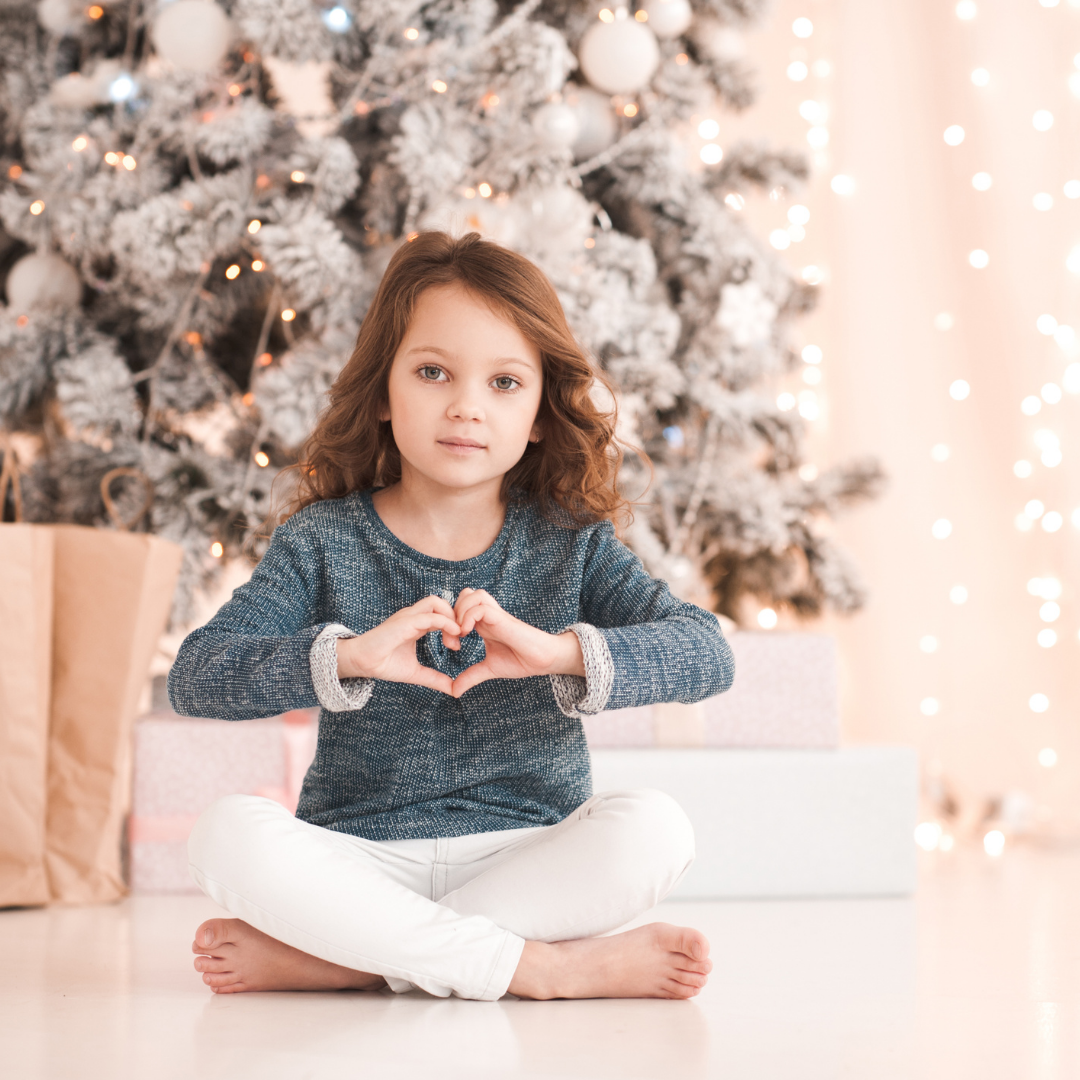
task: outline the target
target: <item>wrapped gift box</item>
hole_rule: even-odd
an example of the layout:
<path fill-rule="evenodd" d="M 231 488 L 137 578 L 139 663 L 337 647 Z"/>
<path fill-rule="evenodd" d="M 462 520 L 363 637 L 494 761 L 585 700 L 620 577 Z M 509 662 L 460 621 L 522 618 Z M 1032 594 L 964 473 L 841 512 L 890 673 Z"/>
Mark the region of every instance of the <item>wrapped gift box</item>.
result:
<path fill-rule="evenodd" d="M 234 723 L 181 717 L 165 710 L 151 713 L 136 722 L 134 737 L 134 778 L 129 826 L 130 878 L 134 893 L 186 893 L 199 891 L 188 873 L 187 838 L 200 813 L 221 796 L 234 793 L 255 794 L 275 799 L 294 812 L 302 780 L 314 756 L 317 733 L 317 710 L 291 712 L 279 717 Z"/>
<path fill-rule="evenodd" d="M 830 636 L 810 633 L 742 632 L 728 635 L 735 658 L 735 679 L 730 691 L 694 704 L 672 703 L 600 713 L 583 721 L 591 748 L 626 748 L 677 747 L 826 749 L 839 746 L 838 678 L 835 640 Z"/>

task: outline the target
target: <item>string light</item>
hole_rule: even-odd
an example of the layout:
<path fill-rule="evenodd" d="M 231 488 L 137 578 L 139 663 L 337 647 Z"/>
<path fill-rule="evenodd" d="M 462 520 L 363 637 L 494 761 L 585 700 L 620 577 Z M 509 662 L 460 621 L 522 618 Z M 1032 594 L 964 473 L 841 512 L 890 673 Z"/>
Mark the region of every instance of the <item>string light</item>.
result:
<path fill-rule="evenodd" d="M 800 82 L 805 80 L 809 74 L 809 70 L 805 62 L 799 60 L 791 62 L 786 69 L 786 73 L 789 80 L 796 82 Z"/>
<path fill-rule="evenodd" d="M 1080 180 L 1070 180 L 1063 185 L 1063 193 L 1066 198 L 1073 199 L 1080 198 Z"/>
<path fill-rule="evenodd" d="M 931 635 L 924 635 L 919 642 L 919 647 L 922 652 L 926 654 L 931 654 L 937 651 L 939 644 L 937 638 Z"/>
<path fill-rule="evenodd" d="M 962 126 L 958 125 L 951 125 L 945 129 L 943 136 L 945 142 L 950 146 L 959 146 L 964 140 L 965 136 L 965 132 Z"/>
<path fill-rule="evenodd" d="M 787 214 L 788 219 L 793 225 L 804 226 L 809 222 L 810 216 L 810 210 L 804 205 L 797 204 L 790 207 Z"/>
<path fill-rule="evenodd" d="M 1037 642 L 1040 647 L 1047 648 L 1053 647 L 1057 642 L 1057 634 L 1053 629 L 1047 628 L 1043 628 L 1037 635 Z"/>
<path fill-rule="evenodd" d="M 1022 459 L 1016 462 L 1013 467 L 1014 475 L 1021 479 L 1027 479 L 1033 474 L 1033 467 L 1030 461 Z"/>
<path fill-rule="evenodd" d="M 1047 747 L 1040 750 L 1038 756 L 1038 761 L 1040 765 L 1046 768 L 1052 768 L 1058 763 L 1058 754 L 1053 748 Z"/>
<path fill-rule="evenodd" d="M 937 698 L 927 697 L 920 702 L 920 710 L 923 715 L 930 717 L 937 715 L 940 710 L 940 704 Z"/>
<path fill-rule="evenodd" d="M 11 180 L 18 180 L 21 176 L 23 172 L 22 167 L 17 164 L 12 164 L 8 170 L 8 175 Z"/>
<path fill-rule="evenodd" d="M 795 36 L 802 39 L 809 38 L 813 33 L 813 22 L 808 18 L 804 17 L 800 17 L 795 19 L 792 25 L 792 31 Z"/>
<path fill-rule="evenodd" d="M 701 149 L 699 153 L 702 161 L 708 165 L 714 165 L 719 163 L 723 157 L 723 150 L 718 144 L 712 143 L 707 143 Z"/>
<path fill-rule="evenodd" d="M 817 265 L 806 265 L 801 272 L 801 277 L 805 283 L 814 286 L 821 284 L 824 279 L 824 272 Z"/>
<path fill-rule="evenodd" d="M 435 92 L 441 94 L 446 92 L 448 88 L 448 84 L 444 81 L 440 79 L 435 79 L 431 85 L 431 89 Z"/>
<path fill-rule="evenodd" d="M 798 399 L 799 404 L 798 409 L 799 413 L 805 420 L 812 421 L 818 419 L 820 411 L 816 394 L 810 390 L 804 390 L 799 392 Z"/>
<path fill-rule="evenodd" d="M 344 7 L 336 6 L 322 13 L 322 19 L 327 28 L 336 33 L 344 33 L 349 29 L 352 23 L 352 17 Z"/>
<path fill-rule="evenodd" d="M 818 467 L 814 464 L 810 463 L 806 463 L 799 467 L 798 474 L 801 479 L 806 482 L 811 482 L 817 479 L 819 472 Z"/>
<path fill-rule="evenodd" d="M 1041 521 L 1041 526 L 1043 530 L 1049 533 L 1053 533 L 1059 531 L 1064 522 L 1063 516 L 1057 511 L 1049 511 L 1043 517 Z"/>
<path fill-rule="evenodd" d="M 262 223 L 259 219 L 253 219 L 248 223 L 247 230 L 248 233 L 254 235 L 260 231 Z"/>
<path fill-rule="evenodd" d="M 229 85 L 227 89 L 230 96 L 235 97 L 239 96 L 242 92 L 242 87 L 238 84 L 234 83 Z"/>
<path fill-rule="evenodd" d="M 1061 611 L 1060 605 L 1055 600 L 1047 600 L 1039 607 L 1039 617 L 1044 622 L 1054 622 L 1060 617 Z"/>
<path fill-rule="evenodd" d="M 773 629 L 777 625 L 778 619 L 778 615 L 774 609 L 767 607 L 762 609 L 758 612 L 757 619 L 759 625 L 762 629 L 769 630 Z"/>
<path fill-rule="evenodd" d="M 129 171 L 135 170 L 137 163 L 134 157 L 130 155 L 123 155 L 122 162 L 124 168 Z"/>
<path fill-rule="evenodd" d="M 1023 414 L 1027 416 L 1035 416 L 1041 409 L 1042 403 L 1038 396 L 1030 395 L 1021 400 L 1020 408 Z"/>
<path fill-rule="evenodd" d="M 241 271 L 241 267 L 237 264 L 232 264 L 226 269 L 225 274 L 226 278 L 231 281 L 238 277 Z"/>
<path fill-rule="evenodd" d="M 86 11 L 87 16 L 92 20 L 99 20 L 104 14 L 104 9 L 99 5 L 94 4 L 88 7 Z"/>
<path fill-rule="evenodd" d="M 943 540 L 949 537 L 952 532 L 952 524 L 948 519 L 940 518 L 933 523 L 931 530 L 932 536 L 936 539 Z"/>
<path fill-rule="evenodd" d="M 1042 399 L 1048 404 L 1058 404 L 1062 398 L 1062 390 L 1056 383 L 1045 383 L 1040 392 Z"/>
<path fill-rule="evenodd" d="M 639 10 L 635 12 L 635 20 L 641 22 L 648 22 L 648 12 L 643 9 L 639 9 Z"/>
<path fill-rule="evenodd" d="M 808 143 L 815 149 L 822 149 L 829 144 L 829 133 L 826 128 L 818 126 L 814 126 L 807 131 L 806 138 Z"/>
<path fill-rule="evenodd" d="M 977 12 L 977 6 L 974 0 L 960 0 L 955 7 L 955 14 L 960 20 L 967 21 L 973 20 L 976 16 Z"/>
<path fill-rule="evenodd" d="M 270 462 L 269 456 L 264 451 L 259 451 L 254 454 L 254 459 L 257 465 L 264 468 L 268 466 Z"/>
<path fill-rule="evenodd" d="M 636 116 L 638 112 L 638 108 L 637 104 L 631 102 L 623 106 L 623 115 L 628 118 L 632 118 Z M 702 153 L 704 154 L 704 149 Z"/>
<path fill-rule="evenodd" d="M 1054 120 L 1053 114 L 1049 110 L 1041 109 L 1033 113 L 1032 122 L 1034 127 L 1037 131 L 1044 132 L 1048 131 L 1053 126 Z"/>
<path fill-rule="evenodd" d="M 795 408 L 797 402 L 795 396 L 787 391 L 778 395 L 776 402 L 778 410 L 785 412 L 790 411 Z"/>
<path fill-rule="evenodd" d="M 43 213 L 45 206 L 44 200 L 36 200 L 30 204 L 29 211 L 31 215 L 38 216 Z"/>
<path fill-rule="evenodd" d="M 1041 314 L 1036 321 L 1037 330 L 1042 334 L 1046 336 L 1053 336 L 1057 328 L 1058 324 L 1056 319 L 1053 315 L 1047 314 Z"/>
<path fill-rule="evenodd" d="M 989 257 L 987 252 L 982 249 L 974 249 L 969 253 L 968 260 L 972 267 L 978 269 L 983 269 L 987 267 L 989 263 Z"/>
<path fill-rule="evenodd" d="M 823 353 L 821 348 L 814 344 L 805 345 L 800 354 L 803 361 L 808 364 L 816 365 L 821 363 L 823 358 Z"/>
<path fill-rule="evenodd" d="M 1032 499 L 1025 504 L 1024 513 L 1029 519 L 1036 520 L 1041 517 L 1045 510 L 1044 504 L 1039 499 Z"/>
<path fill-rule="evenodd" d="M 736 211 L 741 211 L 745 205 L 745 201 L 743 197 L 736 193 L 730 193 L 725 196 L 724 201 L 725 205 L 730 209 Z"/>
<path fill-rule="evenodd" d="M 788 233 L 785 229 L 775 229 L 770 234 L 769 238 L 772 246 L 778 250 L 785 250 L 791 245 L 791 239 Z"/>
<path fill-rule="evenodd" d="M 951 454 L 950 448 L 947 444 L 941 443 L 937 443 L 931 449 L 931 457 L 935 462 L 942 463 L 946 462 L 949 458 Z"/>
<path fill-rule="evenodd" d="M 419 35 L 419 32 L 416 28 L 410 27 L 404 30 L 403 34 L 406 39 L 410 41 L 414 41 L 418 39 Z"/>
<path fill-rule="evenodd" d="M 941 332 L 946 332 L 952 329 L 954 323 L 954 319 L 951 313 L 947 312 L 940 312 L 934 317 L 933 324 L 935 329 Z"/>
<path fill-rule="evenodd" d="M 981 171 L 974 174 L 971 182 L 973 187 L 979 191 L 988 191 L 992 185 L 992 178 L 990 174 L 986 172 Z"/>
<path fill-rule="evenodd" d="M 1042 713 L 1047 711 L 1050 703 L 1048 697 L 1042 693 L 1036 693 L 1031 695 L 1028 702 L 1029 707 L 1033 712 Z"/>
<path fill-rule="evenodd" d="M 830 186 L 833 192 L 839 195 L 847 197 L 853 194 L 855 190 L 855 182 L 850 176 L 843 174 L 837 174 L 832 178 Z"/>
<path fill-rule="evenodd" d="M 303 183 L 306 179 L 306 175 L 304 171 L 300 170 L 293 170 L 290 174 L 290 180 L 293 182 L 298 184 Z"/>
<path fill-rule="evenodd" d="M 478 194 L 483 198 L 489 198 L 493 192 L 492 186 L 484 181 L 477 185 Z"/>
<path fill-rule="evenodd" d="M 676 64 L 680 66 L 686 65 L 689 61 L 689 56 L 685 53 L 678 53 L 675 58 Z"/>
<path fill-rule="evenodd" d="M 967 587 L 961 584 L 957 584 L 950 589 L 949 596 L 950 601 L 955 605 L 960 606 L 967 602 L 969 595 Z"/>
<path fill-rule="evenodd" d="M 1046 212 L 1052 209 L 1054 200 L 1051 194 L 1044 192 L 1039 192 L 1033 198 L 1033 206 L 1038 211 Z"/>
<path fill-rule="evenodd" d="M 285 308 L 281 314 L 281 319 L 286 322 L 290 322 L 295 320 L 297 314 L 295 310 L 291 308 Z"/>
<path fill-rule="evenodd" d="M 822 380 L 822 374 L 819 368 L 809 366 L 804 368 L 802 375 L 803 381 L 810 385 L 818 385 Z"/>
<path fill-rule="evenodd" d="M 86 149 L 89 144 L 88 138 L 84 135 L 80 135 L 73 140 L 72 145 L 72 149 L 77 152 L 80 152 Z"/>
<path fill-rule="evenodd" d="M 134 97 L 137 90 L 136 84 L 130 75 L 120 74 L 108 86 L 108 96 L 113 102 L 118 103 L 129 100 Z"/>
<path fill-rule="evenodd" d="M 220 542 L 216 541 L 210 545 L 209 551 L 212 557 L 217 558 L 222 558 L 224 551 L 223 545 Z"/>
<path fill-rule="evenodd" d="M 983 844 L 986 854 L 995 858 L 1000 857 L 1004 850 L 1005 846 L 1005 835 L 999 830 L 991 830 L 984 835 Z"/>
<path fill-rule="evenodd" d="M 971 388 L 969 383 L 961 378 L 953 381 L 950 385 L 949 390 L 950 397 L 958 401 L 966 400 L 970 395 Z"/>
<path fill-rule="evenodd" d="M 936 850 L 941 840 L 943 830 L 938 822 L 922 822 L 914 829 L 914 838 L 917 845 L 925 851 L 931 851 Z"/>
<path fill-rule="evenodd" d="M 713 119 L 705 119 L 699 123 L 697 130 L 698 134 L 702 139 L 709 140 L 713 140 L 718 136 L 720 129 L 719 123 Z"/>
<path fill-rule="evenodd" d="M 973 70 L 970 77 L 973 84 L 978 87 L 984 87 L 988 85 L 990 80 L 989 72 L 984 68 L 979 67 Z"/>
<path fill-rule="evenodd" d="M 257 272 L 261 272 L 265 267 L 265 263 L 260 259 L 254 259 L 251 264 L 252 271 Z"/>
<path fill-rule="evenodd" d="M 803 101 L 799 107 L 799 115 L 810 124 L 820 124 L 824 122 L 826 110 L 818 101 L 808 99 Z"/>
<path fill-rule="evenodd" d="M 269 366 L 273 360 L 273 355 L 269 352 L 263 352 L 256 358 L 256 364 L 261 367 Z"/>
<path fill-rule="evenodd" d="M 610 9 L 604 8 L 599 11 L 598 18 L 605 23 L 613 23 L 615 20 L 615 15 Z"/>

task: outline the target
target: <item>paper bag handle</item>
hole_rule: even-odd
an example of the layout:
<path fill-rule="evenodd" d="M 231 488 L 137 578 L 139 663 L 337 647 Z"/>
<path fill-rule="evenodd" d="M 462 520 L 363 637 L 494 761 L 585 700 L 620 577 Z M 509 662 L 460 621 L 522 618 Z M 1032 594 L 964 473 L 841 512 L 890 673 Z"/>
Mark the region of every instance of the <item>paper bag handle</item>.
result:
<path fill-rule="evenodd" d="M 16 523 L 23 522 L 23 506 L 18 463 L 15 452 L 6 433 L 0 433 L 0 450 L 3 454 L 3 465 L 0 471 L 0 520 L 2 520 L 9 485 L 12 492 L 14 508 L 14 519 Z"/>
<path fill-rule="evenodd" d="M 137 468 L 129 467 L 118 467 L 108 471 L 101 479 L 100 488 L 102 498 L 107 512 L 116 527 L 124 531 L 134 531 L 150 508 L 154 498 L 155 492 L 153 483 L 147 475 Z M 126 520 L 122 517 L 116 504 L 111 495 L 111 485 L 117 479 L 125 476 L 135 478 L 141 483 L 144 489 L 145 497 L 142 505 L 132 517 Z"/>

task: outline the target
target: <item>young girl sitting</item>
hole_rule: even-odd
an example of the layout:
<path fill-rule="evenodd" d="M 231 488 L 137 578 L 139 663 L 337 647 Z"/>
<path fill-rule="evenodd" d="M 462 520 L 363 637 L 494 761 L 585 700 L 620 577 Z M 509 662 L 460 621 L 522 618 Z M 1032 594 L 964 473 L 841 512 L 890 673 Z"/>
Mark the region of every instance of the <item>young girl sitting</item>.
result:
<path fill-rule="evenodd" d="M 661 923 L 602 937 L 658 903 L 683 876 L 695 855 L 691 825 L 673 798 L 651 789 L 593 793 L 582 717 L 605 709 L 701 699 L 727 689 L 734 673 L 731 652 L 712 614 L 675 598 L 615 536 L 612 521 L 625 507 L 614 486 L 618 458 L 611 419 L 590 397 L 597 373 L 573 338 L 553 287 L 531 262 L 480 237 L 425 233 L 396 252 L 307 449 L 292 516 L 279 526 L 252 577 L 209 623 L 186 638 L 169 679 L 170 700 L 179 714 L 245 720 L 321 704 L 318 746 L 294 817 L 271 799 L 236 795 L 219 800 L 202 815 L 189 838 L 191 873 L 205 893 L 237 918 L 207 920 L 195 931 L 195 967 L 215 992 L 383 987 L 473 998 L 692 997 L 704 986 L 711 967 L 703 934 Z"/>

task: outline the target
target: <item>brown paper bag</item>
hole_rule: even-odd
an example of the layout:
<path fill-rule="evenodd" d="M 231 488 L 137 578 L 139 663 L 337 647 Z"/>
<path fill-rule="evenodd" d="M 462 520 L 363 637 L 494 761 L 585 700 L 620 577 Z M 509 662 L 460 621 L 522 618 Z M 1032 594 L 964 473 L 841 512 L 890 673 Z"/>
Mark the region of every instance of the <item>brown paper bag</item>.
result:
<path fill-rule="evenodd" d="M 130 799 L 131 728 L 157 640 L 165 627 L 183 554 L 180 546 L 154 536 L 73 526 L 51 526 L 55 545 L 52 698 L 49 746 L 46 865 L 52 899 L 80 903 L 114 900 L 125 893 L 121 864 L 121 834 Z"/>
<path fill-rule="evenodd" d="M 45 866 L 46 787 L 50 696 L 53 598 L 53 535 L 48 527 L 25 524 L 0 524 L 0 906 L 42 904 L 50 898 Z M 5 484 L 0 481 L 0 509 L 3 505 Z"/>

